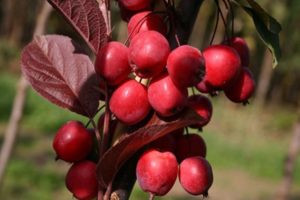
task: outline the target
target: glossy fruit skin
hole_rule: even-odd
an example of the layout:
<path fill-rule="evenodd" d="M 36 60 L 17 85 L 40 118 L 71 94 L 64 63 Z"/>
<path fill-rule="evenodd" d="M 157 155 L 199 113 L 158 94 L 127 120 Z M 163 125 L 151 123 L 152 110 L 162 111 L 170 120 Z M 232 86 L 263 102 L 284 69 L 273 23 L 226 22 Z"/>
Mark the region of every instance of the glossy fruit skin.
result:
<path fill-rule="evenodd" d="M 211 119 L 213 111 L 213 107 L 211 101 L 205 96 L 199 94 L 197 95 L 193 95 L 188 98 L 188 106 L 192 108 L 193 110 L 197 112 L 197 114 L 203 119 L 197 124 L 195 124 L 190 127 L 197 128 L 201 128 L 209 123 Z"/>
<path fill-rule="evenodd" d="M 151 30 L 156 31 L 164 35 L 167 33 L 167 27 L 163 20 L 163 18 L 159 15 L 149 11 L 144 11 L 136 14 L 131 17 L 128 24 L 128 35 L 131 39 L 135 37 L 135 35 L 139 33 L 140 32 L 149 31 Z"/>
<path fill-rule="evenodd" d="M 208 190 L 211 186 L 213 182 L 213 174 L 211 166 L 205 158 L 198 156 L 194 157 L 191 157 L 187 158 L 181 162 L 179 169 L 179 175 L 178 173 L 180 183 L 183 188 L 189 193 L 195 195 L 201 195 L 207 196 L 208 194 Z"/>
<path fill-rule="evenodd" d="M 65 181 L 66 186 L 71 193 L 73 193 L 74 197 L 75 197 L 80 200 L 89 200 L 93 199 L 97 196 L 98 190 L 98 183 L 96 177 L 96 164 L 90 161 L 82 161 L 80 162 L 74 163 L 69 170 L 66 176 Z"/>
<path fill-rule="evenodd" d="M 143 120 L 147 115 L 151 108 L 148 100 L 146 87 L 134 80 L 128 80 L 119 86 L 113 93 L 109 102 L 110 109 L 115 116 L 123 123 L 128 125 L 132 125 L 137 123 Z"/>
<path fill-rule="evenodd" d="M 183 45 L 173 50 L 170 54 L 167 61 L 167 66 L 168 72 L 174 83 L 179 87 L 189 87 L 194 86 L 201 81 L 205 73 L 205 63 L 204 58 L 199 50 L 189 45 Z"/>
<path fill-rule="evenodd" d="M 241 60 L 241 64 L 243 67 L 247 67 L 249 66 L 250 54 L 249 48 L 246 42 L 243 38 L 239 37 L 234 37 L 229 40 L 224 42 L 226 44 L 227 44 L 236 50 L 239 55 Z"/>
<path fill-rule="evenodd" d="M 129 54 L 128 58 L 131 66 L 134 72 L 139 76 L 143 78 L 149 78 L 154 76 L 158 74 L 164 70 L 166 66 L 167 59 L 170 52 L 170 48 L 169 44 L 167 40 L 164 36 L 159 33 L 155 31 L 143 31 L 145 32 L 138 33 L 132 40 L 129 47 Z"/>
<path fill-rule="evenodd" d="M 57 155 L 57 158 L 63 160 L 67 162 L 76 162 L 84 159 L 90 152 L 93 146 L 93 137 L 90 133 L 84 126 L 81 122 L 77 121 L 69 121 L 60 128 L 56 134 L 55 137 L 53 141 L 53 147 Z"/>
<path fill-rule="evenodd" d="M 150 5 L 152 2 L 152 0 L 119 0 L 119 3 L 122 4 L 123 7 L 129 10 L 136 11 L 137 11 L 150 7 Z"/>
<path fill-rule="evenodd" d="M 255 82 L 252 74 L 249 68 L 243 67 L 242 71 L 241 72 L 231 85 L 228 86 L 224 91 L 227 98 L 234 102 L 239 103 L 246 103 L 248 99 L 252 96 L 255 90 Z"/>
<path fill-rule="evenodd" d="M 145 11 L 150 10 L 150 8 L 146 8 L 139 10 L 136 11 L 130 10 L 124 7 L 124 5 L 119 1 L 118 0 L 118 5 L 120 9 L 120 15 L 122 20 L 126 22 L 130 22 L 129 21 L 133 15 L 138 14 L 136 13 L 141 12 Z"/>
<path fill-rule="evenodd" d="M 220 89 L 224 89 L 229 83 L 232 79 L 234 79 L 241 69 L 241 63 L 240 58 L 237 52 L 232 48 L 228 46 L 224 45 L 214 45 L 207 48 L 203 51 L 203 55 L 205 59 L 206 72 L 205 79 L 209 85 L 210 85 L 215 88 Z"/>
<path fill-rule="evenodd" d="M 128 61 L 128 49 L 126 46 L 119 42 L 113 42 L 115 41 L 107 43 L 104 47 L 102 47 L 97 55 L 97 56 L 95 64 L 95 69 L 97 73 L 98 74 L 106 80 L 109 85 L 117 85 L 126 80 L 128 76 L 131 71 L 131 68 Z"/>
<path fill-rule="evenodd" d="M 185 159 L 191 157 L 197 156 L 206 157 L 207 147 L 206 149 L 206 144 L 204 140 L 200 135 L 196 134 L 188 134 L 184 135 L 180 135 L 182 136 L 176 138 L 176 157 L 178 161 L 178 163 L 182 162 Z"/>
<path fill-rule="evenodd" d="M 136 171 L 137 180 L 139 184 L 143 191 L 148 192 L 154 195 L 158 196 L 162 196 L 169 192 L 173 186 L 176 180 L 178 171 L 178 165 L 175 157 L 172 153 L 168 152 L 161 152 L 152 149 L 145 152 L 139 159 L 137 164 Z"/>
<path fill-rule="evenodd" d="M 150 84 L 148 88 L 148 96 L 149 102 L 155 111 L 160 115 L 164 117 L 168 117 L 174 115 L 180 111 L 186 106 L 188 93 L 187 89 L 177 87 L 173 82 L 168 74 L 162 74 L 161 75 L 151 80 Z"/>

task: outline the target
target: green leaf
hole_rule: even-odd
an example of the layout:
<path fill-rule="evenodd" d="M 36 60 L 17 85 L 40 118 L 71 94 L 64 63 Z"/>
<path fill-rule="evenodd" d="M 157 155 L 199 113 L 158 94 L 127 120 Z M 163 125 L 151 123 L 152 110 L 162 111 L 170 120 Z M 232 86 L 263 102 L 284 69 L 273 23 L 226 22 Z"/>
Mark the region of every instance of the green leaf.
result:
<path fill-rule="evenodd" d="M 256 1 L 252 0 L 247 0 L 247 1 L 252 8 L 254 10 L 255 10 L 257 15 L 262 19 L 264 23 L 271 32 L 276 33 L 278 34 L 282 29 L 280 24 L 278 23 L 276 19 L 269 15 Z"/>
<path fill-rule="evenodd" d="M 279 38 L 279 33 L 281 30 L 281 25 L 262 8 L 256 1 L 252 0 L 245 0 L 249 3 L 247 7 L 245 1 L 237 0 L 233 1 L 239 6 L 243 8 L 252 18 L 257 31 L 260 37 L 265 44 L 271 52 L 273 56 L 273 68 L 275 68 L 278 64 L 278 62 L 281 56 L 281 52 Z"/>

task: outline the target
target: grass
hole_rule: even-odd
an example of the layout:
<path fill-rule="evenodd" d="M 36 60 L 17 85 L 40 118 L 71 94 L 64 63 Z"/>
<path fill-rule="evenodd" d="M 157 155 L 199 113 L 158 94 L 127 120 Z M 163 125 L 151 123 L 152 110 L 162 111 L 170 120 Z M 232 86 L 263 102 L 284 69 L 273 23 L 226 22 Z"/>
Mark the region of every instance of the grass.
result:
<path fill-rule="evenodd" d="M 261 177 L 277 183 L 282 177 L 282 173 L 283 161 L 288 147 L 292 132 L 292 126 L 296 118 L 296 115 L 291 108 L 271 107 L 260 110 L 255 105 L 245 106 L 237 106 L 222 97 L 213 98 L 214 110 L 212 121 L 204 130 L 202 134 L 207 143 L 208 149 L 208 159 L 216 170 L 230 169 L 228 170 L 237 169 L 257 177 Z M 66 110 L 63 110 L 45 100 L 30 88 L 26 104 L 24 116 L 21 125 L 20 136 L 8 168 L 4 185 L 0 194 L 0 199 L 37 199 L 41 200 L 60 199 L 71 199 L 70 195 L 64 187 L 64 178 L 68 165 L 61 163 L 57 163 L 53 161 L 54 155 L 51 145 L 53 135 L 62 124 L 69 120 L 74 119 L 83 120 L 84 124 L 87 120 Z M 0 73 L 0 92 L 6 95 L 1 95 L 0 100 L 0 142 L 2 142 L 3 129 L 7 122 L 15 93 L 14 91 L 18 77 L 9 73 Z M 295 174 L 296 185 L 300 186 L 300 162 L 298 158 Z M 132 199 L 146 199 L 145 194 L 136 188 Z"/>

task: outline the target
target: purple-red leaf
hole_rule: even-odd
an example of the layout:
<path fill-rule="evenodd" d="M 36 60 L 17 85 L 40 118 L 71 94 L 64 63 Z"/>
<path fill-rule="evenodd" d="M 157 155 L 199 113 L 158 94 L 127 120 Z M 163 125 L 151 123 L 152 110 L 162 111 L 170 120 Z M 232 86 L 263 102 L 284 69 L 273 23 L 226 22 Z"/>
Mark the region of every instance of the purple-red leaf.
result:
<path fill-rule="evenodd" d="M 47 36 L 38 36 L 24 48 L 21 57 L 21 64 L 22 72 L 35 90 L 44 97 L 53 103 L 61 107 L 66 108 L 76 113 L 91 117 L 96 113 L 99 103 L 100 93 L 95 89 L 98 85 L 93 64 L 88 56 L 69 38 L 65 36 L 53 35 Z"/>
<path fill-rule="evenodd" d="M 151 118 L 146 125 L 140 128 L 134 132 L 129 134 L 125 134 L 120 140 L 120 141 L 108 150 L 101 159 L 98 164 L 97 171 L 98 180 L 101 187 L 106 188 L 113 179 L 123 164 L 140 149 L 151 142 L 173 131 L 199 122 L 199 120 L 203 120 L 195 112 L 187 108 L 184 112 L 182 112 L 178 118 L 168 121 L 163 120 L 155 114 Z"/>
<path fill-rule="evenodd" d="M 104 19 L 104 15 L 107 13 L 102 13 L 96 0 L 47 0 L 56 10 L 60 12 L 73 27 L 83 38 L 94 53 L 97 54 L 98 50 L 107 42 L 107 25 Z"/>

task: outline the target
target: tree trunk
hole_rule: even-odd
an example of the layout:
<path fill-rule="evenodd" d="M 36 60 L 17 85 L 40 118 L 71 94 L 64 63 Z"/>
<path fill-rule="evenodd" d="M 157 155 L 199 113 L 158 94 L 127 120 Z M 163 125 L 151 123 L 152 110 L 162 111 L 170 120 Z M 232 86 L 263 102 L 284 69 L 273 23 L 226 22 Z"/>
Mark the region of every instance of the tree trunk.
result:
<path fill-rule="evenodd" d="M 300 119 L 298 119 L 295 124 L 293 132 L 293 134 L 289 148 L 288 153 L 285 160 L 284 169 L 284 176 L 282 182 L 280 186 L 279 191 L 276 197 L 276 200 L 288 200 L 290 190 L 292 185 L 294 170 L 296 162 L 300 149 Z"/>
<path fill-rule="evenodd" d="M 265 102 L 269 88 L 272 77 L 273 72 L 272 63 L 272 56 L 268 49 L 266 49 L 265 52 L 262 65 L 261 67 L 261 71 L 258 79 L 256 92 L 255 99 L 257 105 L 262 106 Z"/>
<path fill-rule="evenodd" d="M 13 148 L 16 141 L 19 125 L 19 123 L 22 117 L 26 98 L 26 93 L 28 86 L 28 84 L 23 76 L 21 76 L 18 86 L 10 118 L 5 132 L 4 139 L 2 147 L 0 154 L 0 187 L 3 180 L 5 170 L 7 166 L 10 157 L 12 153 Z M 39 35 L 43 34 L 45 29 L 45 25 L 50 14 L 52 9 L 50 5 L 45 1 L 45 2 L 37 18 L 36 26 L 35 28 L 34 35 Z"/>

